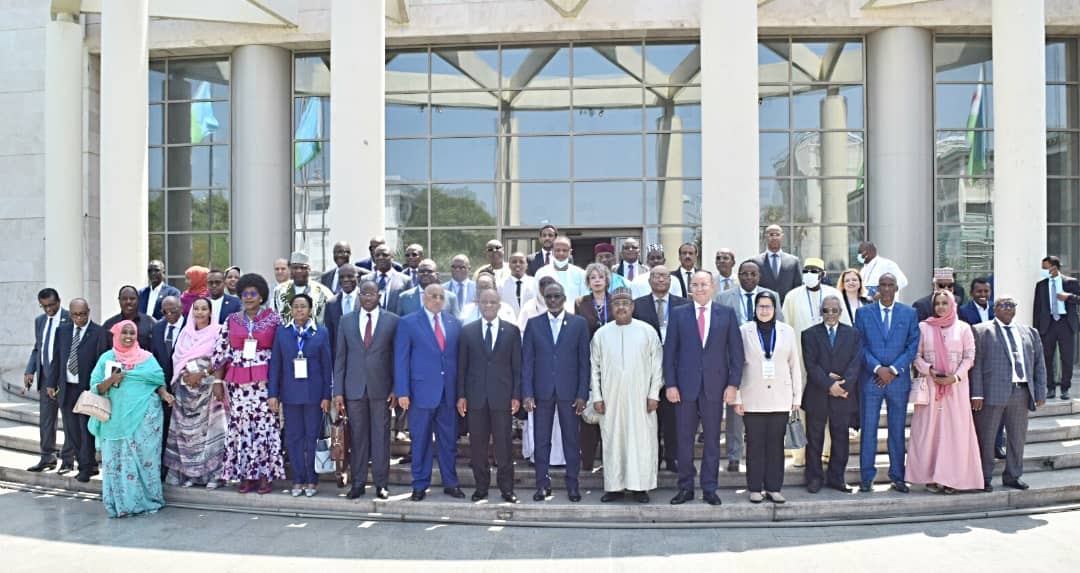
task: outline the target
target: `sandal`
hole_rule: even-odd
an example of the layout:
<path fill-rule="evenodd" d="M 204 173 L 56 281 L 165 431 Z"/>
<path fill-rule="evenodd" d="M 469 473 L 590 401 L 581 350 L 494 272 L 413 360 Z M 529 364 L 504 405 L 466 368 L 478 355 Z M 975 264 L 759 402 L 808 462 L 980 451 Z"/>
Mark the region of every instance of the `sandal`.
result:
<path fill-rule="evenodd" d="M 942 492 L 940 485 L 933 483 L 925 485 L 926 492 L 927 491 L 934 494 Z"/>
<path fill-rule="evenodd" d="M 942 491 L 943 491 L 943 493 L 947 495 L 951 495 L 956 493 L 956 489 L 949 487 L 944 487 Z"/>

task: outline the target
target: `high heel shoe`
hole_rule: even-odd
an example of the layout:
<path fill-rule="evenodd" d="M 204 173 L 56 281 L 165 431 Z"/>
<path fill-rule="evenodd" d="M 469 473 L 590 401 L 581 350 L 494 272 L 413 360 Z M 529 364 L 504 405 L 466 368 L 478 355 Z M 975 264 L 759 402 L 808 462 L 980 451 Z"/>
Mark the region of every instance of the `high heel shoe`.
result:
<path fill-rule="evenodd" d="M 250 480 L 241 480 L 240 486 L 237 493 L 245 494 L 251 492 L 253 488 L 252 481 Z"/>
<path fill-rule="evenodd" d="M 273 491 L 272 484 L 268 480 L 264 479 L 259 479 L 259 486 L 256 492 L 261 495 L 269 493 Z"/>

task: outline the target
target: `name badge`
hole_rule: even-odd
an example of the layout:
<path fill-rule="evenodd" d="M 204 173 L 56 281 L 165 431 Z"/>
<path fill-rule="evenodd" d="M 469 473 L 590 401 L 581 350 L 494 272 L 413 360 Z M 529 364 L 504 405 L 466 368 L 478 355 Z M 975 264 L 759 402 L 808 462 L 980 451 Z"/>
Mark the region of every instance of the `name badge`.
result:
<path fill-rule="evenodd" d="M 775 362 L 772 360 L 764 360 L 762 363 L 762 377 L 766 379 L 771 379 L 775 378 L 776 373 Z"/>
<path fill-rule="evenodd" d="M 194 374 L 195 373 L 199 373 L 200 369 L 196 361 L 192 360 L 187 363 L 185 367 L 188 373 Z"/>
<path fill-rule="evenodd" d="M 253 338 L 246 338 L 244 344 L 242 358 L 248 360 L 254 360 L 256 356 L 257 346 L 257 340 Z"/>
<path fill-rule="evenodd" d="M 299 379 L 306 379 L 308 375 L 307 370 L 306 358 L 297 358 L 293 360 L 294 368 L 294 378 Z"/>

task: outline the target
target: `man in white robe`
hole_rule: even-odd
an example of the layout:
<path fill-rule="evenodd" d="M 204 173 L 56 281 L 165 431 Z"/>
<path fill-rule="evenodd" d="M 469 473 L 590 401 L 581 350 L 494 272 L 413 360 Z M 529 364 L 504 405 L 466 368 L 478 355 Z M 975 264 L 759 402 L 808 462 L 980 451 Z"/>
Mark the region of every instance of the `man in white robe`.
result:
<path fill-rule="evenodd" d="M 654 329 L 645 322 L 632 319 L 633 301 L 630 290 L 624 288 L 615 290 L 611 304 L 615 321 L 602 326 L 595 334 L 591 343 L 591 378 L 590 405 L 598 416 L 604 446 L 603 451 L 604 503 L 622 499 L 626 489 L 640 504 L 649 502 L 648 490 L 657 488 L 657 465 L 658 447 L 656 410 L 659 403 L 659 393 L 663 385 L 663 350 Z"/>
<path fill-rule="evenodd" d="M 580 297 L 591 292 L 588 288 L 584 269 L 571 264 L 570 259 L 573 251 L 570 239 L 564 235 L 555 239 L 552 250 L 551 263 L 538 270 L 535 276 L 537 281 L 549 276 L 554 278 L 563 287 L 569 306 L 573 307 L 573 301 Z"/>

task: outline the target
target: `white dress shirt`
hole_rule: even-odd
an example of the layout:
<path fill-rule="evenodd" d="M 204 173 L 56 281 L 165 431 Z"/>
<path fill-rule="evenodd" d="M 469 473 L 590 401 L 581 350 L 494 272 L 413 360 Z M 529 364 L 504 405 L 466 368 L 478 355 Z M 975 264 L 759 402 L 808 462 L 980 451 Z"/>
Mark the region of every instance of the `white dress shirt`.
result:
<path fill-rule="evenodd" d="M 341 306 L 343 315 L 351 311 L 352 312 L 359 310 L 358 299 L 357 295 L 359 290 L 354 288 L 351 294 L 344 291 L 341 291 L 338 295 L 343 306 Z"/>
<path fill-rule="evenodd" d="M 694 320 L 696 325 L 698 316 L 701 308 L 705 308 L 704 319 L 704 336 L 702 340 L 702 347 L 704 347 L 709 335 L 711 324 L 711 309 L 712 303 L 711 301 L 703 305 L 694 302 Z"/>
<path fill-rule="evenodd" d="M 562 324 L 565 318 L 565 311 L 561 311 L 558 315 L 552 316 L 549 311 L 544 313 L 549 325 L 552 330 L 553 340 L 557 343 L 561 332 Z"/>
<path fill-rule="evenodd" d="M 362 309 L 363 308 L 356 307 L 358 317 L 359 331 L 361 335 L 361 339 L 363 339 L 369 314 L 371 319 L 373 336 L 381 313 L 380 307 L 376 306 L 373 310 L 369 312 Z"/>
<path fill-rule="evenodd" d="M 657 316 L 659 326 L 661 343 L 663 343 L 666 339 L 666 332 L 670 317 L 670 295 L 670 291 L 669 294 L 662 297 L 654 296 L 651 297 L 654 310 L 659 302 L 663 308 L 663 316 Z"/>
<path fill-rule="evenodd" d="M 86 327 L 80 327 L 73 324 L 73 332 L 70 349 L 70 352 L 77 352 L 78 349 L 75 346 L 75 337 L 77 333 L 81 337 L 85 337 L 86 331 Z M 60 365 L 64 370 L 66 378 L 66 382 L 72 384 L 78 384 L 79 380 L 78 375 L 72 374 L 66 364 Z"/>
<path fill-rule="evenodd" d="M 510 306 L 516 316 L 520 314 L 521 310 L 525 303 L 537 296 L 536 287 L 536 279 L 528 275 L 523 275 L 520 279 L 516 278 L 511 275 L 501 282 L 498 288 L 501 300 Z M 517 296 L 518 288 L 518 280 L 521 284 L 520 293 L 520 303 Z"/>
<path fill-rule="evenodd" d="M 224 299 L 224 296 L 223 296 L 216 299 L 210 298 L 212 314 L 210 324 L 220 324 L 220 316 Z"/>
<path fill-rule="evenodd" d="M 1023 342 L 1019 325 L 1015 322 L 1009 325 L 1003 324 L 999 319 L 995 318 L 994 321 L 1001 330 L 1002 335 L 1004 338 L 1003 342 L 1006 344 L 1011 363 L 1013 365 L 1011 378 L 1013 383 L 1018 383 L 1027 382 L 1029 371 L 1025 362 Z M 1019 363 L 1025 376 L 1022 378 L 1016 375 L 1016 364 Z M 1010 341 L 1008 331 L 1010 328 L 1012 332 L 1012 338 Z M 1015 349 L 1011 347 L 1010 343 L 1015 343 L 1016 347 Z"/>
<path fill-rule="evenodd" d="M 491 347 L 487 349 L 489 350 L 494 347 L 496 343 L 498 335 L 500 323 L 500 319 L 497 317 L 491 321 Z M 488 321 L 481 319 L 481 335 L 482 339 L 486 335 L 488 328 Z"/>
<path fill-rule="evenodd" d="M 907 286 L 908 280 L 898 265 L 898 264 L 891 260 L 880 256 L 876 256 L 870 262 L 863 265 L 860 271 L 864 286 L 868 289 L 872 297 L 877 288 L 880 277 L 885 274 L 892 274 L 896 279 L 898 292 Z"/>
<path fill-rule="evenodd" d="M 163 281 L 155 287 L 151 286 L 148 292 L 147 306 L 145 312 L 145 314 L 153 316 L 155 307 L 161 291 L 165 283 Z"/>
<path fill-rule="evenodd" d="M 39 362 L 42 364 L 52 360 L 54 355 L 53 353 L 56 339 L 56 332 L 62 320 L 61 311 L 59 309 L 54 316 L 50 317 L 46 315 L 42 333 L 42 341 L 44 342 L 46 336 L 48 336 L 48 347 L 42 349 Z M 42 371 L 40 376 L 44 376 L 44 371 Z"/>
<path fill-rule="evenodd" d="M 985 322 L 991 319 L 992 317 L 991 309 L 989 303 L 986 308 L 981 307 L 976 301 L 975 305 L 974 305 L 979 315 L 980 322 Z"/>

